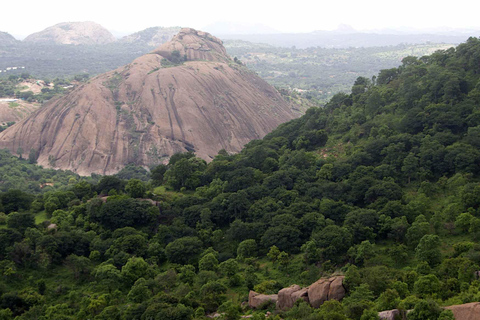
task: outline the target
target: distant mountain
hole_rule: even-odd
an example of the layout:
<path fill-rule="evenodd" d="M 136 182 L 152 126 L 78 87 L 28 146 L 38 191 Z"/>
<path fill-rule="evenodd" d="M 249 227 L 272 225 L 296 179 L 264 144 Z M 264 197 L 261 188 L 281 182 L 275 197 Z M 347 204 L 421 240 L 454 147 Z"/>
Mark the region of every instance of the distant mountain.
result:
<path fill-rule="evenodd" d="M 6 32 L 1 32 L 0 30 L 0 46 L 6 46 L 18 43 L 19 41 L 14 38 L 13 36 Z"/>
<path fill-rule="evenodd" d="M 24 40 L 26 42 L 36 43 L 55 44 L 93 45 L 98 44 L 108 44 L 116 41 L 115 37 L 106 29 L 97 23 L 91 22 L 63 22 L 47 28 L 42 31 L 27 36 Z"/>
<path fill-rule="evenodd" d="M 420 29 L 408 27 L 400 27 L 396 28 L 388 28 L 376 29 L 361 31 L 367 33 L 387 34 L 402 35 L 415 35 L 424 34 L 447 36 L 461 36 L 466 39 L 470 36 L 478 36 L 480 33 L 480 29 L 468 28 L 456 28 L 446 27 L 428 28 Z"/>
<path fill-rule="evenodd" d="M 402 44 L 424 44 L 429 42 L 434 43 L 443 43 L 458 44 L 465 41 L 469 36 L 468 34 L 460 35 L 420 34 L 383 34 L 354 31 L 350 33 L 346 27 L 341 29 L 332 31 L 326 31 L 320 30 L 309 33 L 293 33 L 271 34 L 218 34 L 222 40 L 242 40 L 257 43 L 263 43 L 280 47 L 290 47 L 294 46 L 298 48 L 318 47 L 333 48 L 366 47 L 383 46 L 392 46 Z"/>
<path fill-rule="evenodd" d="M 213 34 L 222 35 L 248 34 L 276 34 L 280 33 L 278 30 L 262 24 L 253 24 L 234 22 L 220 21 L 222 22 L 216 22 L 205 27 L 204 26 L 204 30 Z"/>
<path fill-rule="evenodd" d="M 245 67 L 233 61 L 227 54 L 221 40 L 205 32 L 184 28 L 173 39 L 152 52 L 136 59 L 130 64 L 94 78 L 60 99 L 50 101 L 31 116 L 0 133 L 0 148 L 8 148 L 14 152 L 20 147 L 24 150 L 37 149 L 39 156 L 38 161 L 40 165 L 72 170 L 82 175 L 115 173 L 131 162 L 146 167 L 165 161 L 177 152 L 195 151 L 196 155 L 210 161 L 222 148 L 229 152 L 238 152 L 249 141 L 261 138 L 280 124 L 294 118 L 289 106 L 275 89 Z"/>
<path fill-rule="evenodd" d="M 152 47 L 157 47 L 166 42 L 169 41 L 180 31 L 181 27 L 151 27 L 124 37 L 119 40 L 120 43 L 131 43 L 140 45 L 144 45 Z"/>

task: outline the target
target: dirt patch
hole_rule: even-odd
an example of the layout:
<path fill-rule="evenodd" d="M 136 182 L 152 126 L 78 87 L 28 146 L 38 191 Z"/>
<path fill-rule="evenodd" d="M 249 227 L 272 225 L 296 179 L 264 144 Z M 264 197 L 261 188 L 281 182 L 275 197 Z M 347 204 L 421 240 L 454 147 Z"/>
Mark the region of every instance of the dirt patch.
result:
<path fill-rule="evenodd" d="M 17 85 L 17 89 L 19 87 L 21 92 L 31 91 L 35 94 L 37 94 L 41 93 L 41 89 L 47 87 L 48 87 L 43 80 L 27 80 Z"/>

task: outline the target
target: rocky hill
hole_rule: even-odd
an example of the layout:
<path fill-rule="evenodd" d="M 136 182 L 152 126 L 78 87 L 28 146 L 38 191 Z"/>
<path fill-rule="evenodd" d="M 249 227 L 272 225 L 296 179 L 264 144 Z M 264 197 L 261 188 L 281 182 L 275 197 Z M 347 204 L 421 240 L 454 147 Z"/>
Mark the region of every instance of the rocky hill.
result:
<path fill-rule="evenodd" d="M 152 27 L 124 37 L 119 40 L 120 43 L 135 43 L 140 45 L 144 45 L 152 47 L 157 47 L 166 42 L 171 40 L 180 30 L 180 27 Z"/>
<path fill-rule="evenodd" d="M 249 140 L 261 138 L 280 124 L 294 117 L 288 105 L 276 90 L 245 67 L 232 61 L 226 53 L 221 41 L 209 34 L 191 29 L 183 29 L 169 42 L 164 44 L 151 53 L 138 58 L 131 63 L 114 71 L 98 76 L 60 99 L 52 101 L 28 118 L 0 134 L 0 148 L 35 150 L 39 153 L 38 163 L 42 165 L 71 170 L 83 175 L 94 173 L 109 174 L 116 172 L 129 163 L 147 166 L 166 161 L 173 153 L 192 151 L 205 160 L 210 160 L 222 149 L 231 152 L 238 152 Z"/>
<path fill-rule="evenodd" d="M 14 44 L 18 42 L 13 36 L 6 32 L 1 32 L 0 30 L 0 46 L 6 46 Z"/>
<path fill-rule="evenodd" d="M 92 22 L 63 22 L 47 28 L 42 31 L 27 36 L 24 40 L 25 42 L 55 44 L 71 44 L 78 45 L 82 44 L 86 45 L 103 44 L 111 43 L 117 40 L 115 38 L 107 29 L 96 23 Z"/>

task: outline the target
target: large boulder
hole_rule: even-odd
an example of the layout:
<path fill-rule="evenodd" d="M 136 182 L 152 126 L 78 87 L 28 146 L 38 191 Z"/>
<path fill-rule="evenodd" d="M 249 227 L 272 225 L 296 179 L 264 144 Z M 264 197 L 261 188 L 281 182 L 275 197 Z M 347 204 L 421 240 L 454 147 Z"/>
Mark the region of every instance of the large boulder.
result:
<path fill-rule="evenodd" d="M 470 303 L 445 307 L 445 309 L 451 310 L 452 311 L 454 315 L 456 320 L 476 320 L 480 319 L 480 302 L 472 302 L 474 303 Z"/>
<path fill-rule="evenodd" d="M 278 299 L 278 295 L 276 294 L 269 295 L 261 294 L 251 290 L 249 293 L 249 297 L 248 304 L 250 308 L 258 309 L 259 308 L 269 302 L 276 303 Z"/>
<path fill-rule="evenodd" d="M 312 284 L 308 289 L 308 298 L 311 306 L 315 308 L 319 308 L 325 301 L 334 299 L 340 301 L 345 295 L 345 289 L 343 285 L 344 276 L 335 276 L 327 279 L 323 278 Z"/>
<path fill-rule="evenodd" d="M 330 284 L 328 296 L 328 300 L 335 300 L 339 301 L 342 300 L 346 293 L 345 289 L 343 285 L 344 276 L 336 276 L 338 277 L 334 277 L 333 281 Z"/>
<path fill-rule="evenodd" d="M 308 293 L 308 288 L 302 288 L 297 285 L 292 285 L 292 286 L 282 289 L 278 292 L 278 299 L 276 305 L 277 309 L 286 310 L 292 308 L 297 300 L 302 299 L 307 302 L 309 302 Z"/>

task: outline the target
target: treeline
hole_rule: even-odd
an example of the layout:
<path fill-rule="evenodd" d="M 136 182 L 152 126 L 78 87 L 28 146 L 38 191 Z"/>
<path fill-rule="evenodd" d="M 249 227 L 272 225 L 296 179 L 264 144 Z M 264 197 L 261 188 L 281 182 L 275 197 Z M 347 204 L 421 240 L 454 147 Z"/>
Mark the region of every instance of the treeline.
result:
<path fill-rule="evenodd" d="M 131 166 L 117 176 L 93 177 L 99 180 L 72 180 L 62 188 L 34 195 L 21 187 L 5 190 L 0 196 L 5 226 L 0 229 L 0 280 L 0 315 L 6 319 L 129 319 L 204 319 L 206 314 L 219 311 L 224 319 L 239 319 L 240 314 L 253 313 L 253 319 L 265 319 L 265 311 L 253 311 L 241 306 L 251 289 L 263 293 L 273 293 L 294 283 L 305 286 L 335 272 L 344 274 L 348 294 L 342 302 L 328 302 L 315 311 L 303 302 L 286 312 L 274 311 L 274 306 L 265 305 L 275 319 L 378 319 L 377 311 L 398 308 L 411 311 L 407 320 L 454 319 L 450 311 L 441 311 L 440 306 L 480 301 L 480 284 L 475 273 L 480 267 L 480 181 L 480 152 L 478 148 L 480 121 L 480 39 L 470 38 L 467 42 L 451 49 L 420 58 L 406 57 L 400 67 L 383 70 L 374 78 L 357 77 L 350 94 L 336 94 L 324 108 L 312 108 L 302 117 L 282 125 L 263 139 L 250 142 L 239 154 L 230 155 L 223 151 L 209 164 L 190 153 L 173 155 L 168 164 L 152 168 L 150 174 Z"/>

